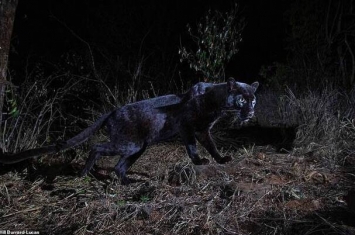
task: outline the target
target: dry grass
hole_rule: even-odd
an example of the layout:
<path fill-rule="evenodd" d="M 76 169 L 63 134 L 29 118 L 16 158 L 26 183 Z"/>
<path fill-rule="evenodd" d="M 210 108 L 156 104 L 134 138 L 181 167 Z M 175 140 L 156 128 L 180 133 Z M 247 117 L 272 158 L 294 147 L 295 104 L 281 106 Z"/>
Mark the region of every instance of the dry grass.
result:
<path fill-rule="evenodd" d="M 0 228 L 12 230 L 37 230 L 44 234 L 353 234 L 355 224 L 351 217 L 355 212 L 346 206 L 354 204 L 354 199 L 344 201 L 348 192 L 355 189 L 355 156 L 348 157 L 348 167 L 332 171 L 320 166 L 318 162 L 302 155 L 288 154 L 275 154 L 272 149 L 256 147 L 235 152 L 230 150 L 222 153 L 233 156 L 234 161 L 226 165 L 211 164 L 206 166 L 195 166 L 190 163 L 182 146 L 176 143 L 167 143 L 151 147 L 130 171 L 130 176 L 139 182 L 126 186 L 121 185 L 113 178 L 97 180 L 94 176 L 81 178 L 64 171 L 43 171 L 34 175 L 25 170 L 2 172 L 0 179 Z M 61 159 L 54 162 L 48 157 L 41 160 L 40 168 L 57 168 L 59 163 L 79 170 L 83 164 L 82 160 L 76 159 L 69 163 Z M 114 164 L 114 159 L 106 158 L 99 163 L 97 172 L 107 176 L 111 170 L 105 168 Z M 203 156 L 207 154 L 201 150 Z"/>
<path fill-rule="evenodd" d="M 355 128 L 354 124 L 355 116 L 355 90 L 351 92 L 340 91 L 333 88 L 329 87 L 317 92 L 313 91 L 306 91 L 297 95 L 291 89 L 286 89 L 285 92 L 273 92 L 267 91 L 259 95 L 257 112 L 258 122 L 261 126 L 297 127 L 297 132 L 294 144 L 298 151 L 308 155 L 317 156 L 323 159 L 325 163 L 332 167 L 336 167 L 346 157 L 354 153 L 355 145 L 355 140 L 354 136 Z"/>

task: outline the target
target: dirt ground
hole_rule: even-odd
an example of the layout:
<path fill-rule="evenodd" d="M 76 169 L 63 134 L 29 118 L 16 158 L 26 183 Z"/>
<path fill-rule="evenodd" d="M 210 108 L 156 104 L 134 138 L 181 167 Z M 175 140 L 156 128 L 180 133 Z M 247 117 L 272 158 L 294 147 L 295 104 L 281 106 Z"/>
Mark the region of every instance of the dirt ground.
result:
<path fill-rule="evenodd" d="M 183 146 L 176 142 L 171 142 L 150 147 L 129 172 L 129 177 L 137 181 L 127 186 L 120 185 L 112 170 L 117 158 L 102 158 L 92 175 L 79 178 L 78 174 L 83 166 L 85 158 L 63 156 L 47 157 L 9 167 L 1 166 L 0 171 L 0 232 L 5 230 L 30 232 L 44 234 L 355 234 L 355 156 L 348 156 L 342 166 L 328 168 L 318 159 L 306 154 L 300 154 L 295 151 L 287 153 L 277 153 L 269 146 L 242 148 L 238 150 L 221 149 L 222 154 L 233 156 L 233 161 L 225 165 L 220 165 L 211 160 L 211 164 L 204 166 L 195 166 L 190 163 Z M 201 155 L 209 157 L 205 151 L 200 149 Z"/>

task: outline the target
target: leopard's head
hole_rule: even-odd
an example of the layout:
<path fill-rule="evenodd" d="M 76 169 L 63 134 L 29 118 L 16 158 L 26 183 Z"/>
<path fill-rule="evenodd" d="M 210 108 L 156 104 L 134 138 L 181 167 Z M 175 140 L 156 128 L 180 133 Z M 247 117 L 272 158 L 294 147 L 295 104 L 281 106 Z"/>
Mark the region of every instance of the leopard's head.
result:
<path fill-rule="evenodd" d="M 256 102 L 256 98 L 254 94 L 258 87 L 260 83 L 255 82 L 250 85 L 248 84 L 237 82 L 233 78 L 229 78 L 227 84 L 228 94 L 226 102 L 226 110 L 236 110 L 237 116 L 242 123 L 246 123 L 247 122 L 254 117 L 254 109 Z"/>

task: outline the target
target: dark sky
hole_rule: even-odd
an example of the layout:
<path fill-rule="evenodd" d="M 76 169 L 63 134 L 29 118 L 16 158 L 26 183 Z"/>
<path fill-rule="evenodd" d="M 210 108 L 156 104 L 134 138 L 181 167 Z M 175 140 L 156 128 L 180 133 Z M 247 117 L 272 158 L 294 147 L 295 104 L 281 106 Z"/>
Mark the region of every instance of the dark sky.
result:
<path fill-rule="evenodd" d="M 237 75 L 250 79 L 250 77 L 256 76 L 259 71 L 261 65 L 267 65 L 278 60 L 280 62 L 285 60 L 286 54 L 284 48 L 286 33 L 286 25 L 284 19 L 284 14 L 289 1 L 284 1 L 280 0 L 272 1 L 254 0 L 250 1 L 244 0 L 245 4 L 244 13 L 247 21 L 247 25 L 244 31 L 243 38 L 244 41 L 240 48 L 240 52 L 236 55 L 234 60 L 231 63 L 228 68 L 235 66 L 236 70 L 230 69 L 236 72 Z"/>
<path fill-rule="evenodd" d="M 180 42 L 184 43 L 188 40 L 186 32 L 186 24 L 195 25 L 208 9 L 216 9 L 222 11 L 229 11 L 234 1 L 222 0 L 209 1 L 195 0 L 150 1 L 82 0 L 34 0 L 30 1 L 19 0 L 14 29 L 10 62 L 13 70 L 18 70 L 30 61 L 33 63 L 46 61 L 55 64 L 66 53 L 71 51 L 80 54 L 87 54 L 88 49 L 87 42 L 96 53 L 98 62 L 100 56 L 128 58 L 133 57 L 140 53 L 152 58 L 158 58 L 162 61 L 172 60 L 178 63 L 178 51 Z M 289 1 L 283 0 L 266 1 L 262 0 L 241 0 L 240 5 L 241 15 L 245 17 L 247 23 L 243 35 L 243 42 L 240 46 L 240 51 L 227 66 L 227 76 L 233 76 L 243 80 L 254 80 L 257 76 L 261 65 L 270 64 L 275 61 L 283 61 L 285 57 L 284 45 L 285 31 L 284 13 Z"/>

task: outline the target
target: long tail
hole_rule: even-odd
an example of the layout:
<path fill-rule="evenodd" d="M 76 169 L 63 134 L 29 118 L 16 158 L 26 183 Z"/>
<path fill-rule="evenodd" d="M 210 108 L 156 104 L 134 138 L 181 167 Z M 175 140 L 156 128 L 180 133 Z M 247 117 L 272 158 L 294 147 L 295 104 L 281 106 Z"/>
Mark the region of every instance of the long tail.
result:
<path fill-rule="evenodd" d="M 84 142 L 97 131 L 104 125 L 107 119 L 114 111 L 107 113 L 102 116 L 89 127 L 87 128 L 77 135 L 68 140 L 63 143 L 62 142 L 59 147 L 57 144 L 57 148 L 60 150 L 63 150 L 68 149 L 81 144 Z"/>
<path fill-rule="evenodd" d="M 57 152 L 57 150 L 56 145 L 49 145 L 51 146 L 46 146 L 44 147 L 26 150 L 25 151 L 13 154 L 9 153 L 2 153 L 4 152 L 0 151 L 0 163 L 7 164 L 11 164 L 23 161 L 27 159 L 46 154 L 49 154 Z"/>
<path fill-rule="evenodd" d="M 0 163 L 7 164 L 11 164 L 19 162 L 38 156 L 46 154 L 50 154 L 54 153 L 79 145 L 84 142 L 104 125 L 107 118 L 114 112 L 109 112 L 101 117 L 94 123 L 89 127 L 84 130 L 77 135 L 70 139 L 64 142 L 55 145 L 51 145 L 43 147 L 32 149 L 26 150 L 22 152 L 11 154 L 13 153 L 3 153 L 0 148 Z"/>

